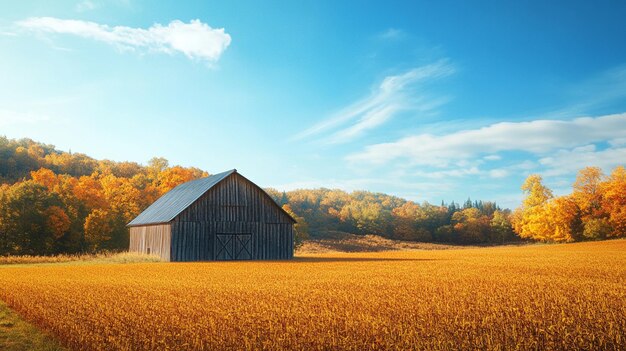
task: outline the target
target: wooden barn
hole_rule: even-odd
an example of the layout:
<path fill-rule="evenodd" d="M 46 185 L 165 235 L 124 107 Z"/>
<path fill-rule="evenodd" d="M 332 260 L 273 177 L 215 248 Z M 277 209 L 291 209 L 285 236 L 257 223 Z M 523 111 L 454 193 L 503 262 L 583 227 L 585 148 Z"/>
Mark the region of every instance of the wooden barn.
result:
<path fill-rule="evenodd" d="M 168 261 L 182 261 L 292 259 L 294 249 L 294 219 L 286 212 L 261 188 L 234 170 L 221 173 L 184 183 L 166 193 L 128 224 L 130 228 L 130 251 L 158 255 Z"/>

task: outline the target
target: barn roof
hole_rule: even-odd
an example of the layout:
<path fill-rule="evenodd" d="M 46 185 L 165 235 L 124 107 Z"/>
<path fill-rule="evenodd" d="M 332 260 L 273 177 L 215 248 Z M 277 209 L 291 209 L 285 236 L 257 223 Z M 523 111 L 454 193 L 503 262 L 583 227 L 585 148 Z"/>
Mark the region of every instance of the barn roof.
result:
<path fill-rule="evenodd" d="M 169 222 L 214 186 L 230 175 L 237 171 L 234 169 L 207 177 L 198 179 L 181 184 L 171 190 L 162 196 L 151 205 L 128 224 L 128 226 L 135 226 L 153 224 L 165 223 Z"/>
<path fill-rule="evenodd" d="M 128 224 L 128 226 L 137 226 L 155 224 L 167 223 L 171 221 L 213 187 L 232 174 L 237 173 L 236 168 L 228 171 L 220 173 L 207 177 L 198 179 L 181 184 L 169 191 L 158 199 Z M 277 206 L 295 223 L 295 219 L 281 207 L 272 200 L 272 202 Z"/>

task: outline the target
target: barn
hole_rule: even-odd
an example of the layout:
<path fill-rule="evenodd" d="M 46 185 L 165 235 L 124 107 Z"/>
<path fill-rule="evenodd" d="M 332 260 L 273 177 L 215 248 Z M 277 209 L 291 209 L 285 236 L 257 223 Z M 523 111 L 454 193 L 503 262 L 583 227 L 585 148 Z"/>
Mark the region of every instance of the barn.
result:
<path fill-rule="evenodd" d="M 294 219 L 277 204 L 265 191 L 233 169 L 225 172 L 181 184 L 162 196 L 128 224 L 130 228 L 130 244 L 129 251 L 158 255 L 166 261 L 254 260 L 289 259 L 293 258 L 294 244 Z"/>

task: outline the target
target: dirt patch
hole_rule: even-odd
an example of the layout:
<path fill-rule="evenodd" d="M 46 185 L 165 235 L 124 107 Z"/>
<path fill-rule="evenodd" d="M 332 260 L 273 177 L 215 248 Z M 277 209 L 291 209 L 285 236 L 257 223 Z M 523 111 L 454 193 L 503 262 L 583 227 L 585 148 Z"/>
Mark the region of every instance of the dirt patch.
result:
<path fill-rule="evenodd" d="M 376 235 L 358 235 L 341 232 L 326 232 L 323 238 L 316 238 L 306 241 L 303 245 L 297 252 L 302 253 L 348 252 L 374 252 L 385 251 L 408 250 L 438 250 L 467 248 L 470 246 L 463 246 L 406 241 L 392 240 Z"/>

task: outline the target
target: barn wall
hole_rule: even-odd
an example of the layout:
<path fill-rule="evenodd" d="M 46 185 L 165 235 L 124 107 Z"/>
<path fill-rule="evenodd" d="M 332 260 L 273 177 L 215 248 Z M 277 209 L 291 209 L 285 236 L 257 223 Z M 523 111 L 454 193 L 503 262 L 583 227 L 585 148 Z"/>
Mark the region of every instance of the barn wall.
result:
<path fill-rule="evenodd" d="M 172 223 L 172 261 L 214 260 L 223 258 L 218 257 L 220 246 L 217 236 L 239 235 L 246 240 L 243 250 L 250 251 L 251 259 L 289 259 L 293 257 L 293 243 L 294 237 L 292 220 L 278 207 L 268 195 L 248 180 L 235 173 L 222 181 L 179 215 Z M 252 237 L 248 244 L 247 240 L 248 234 Z"/>
<path fill-rule="evenodd" d="M 216 242 L 216 234 L 251 234 L 251 259 L 293 259 L 293 240 L 294 236 L 292 224 L 245 223 L 239 222 L 187 222 L 177 221 L 172 224 L 172 261 L 182 261 L 213 260 L 217 259 L 216 246 L 220 246 Z"/>
<path fill-rule="evenodd" d="M 149 248 L 150 254 L 159 255 L 164 261 L 170 261 L 171 245 L 171 224 L 163 224 L 161 225 L 154 225 L 131 227 L 130 230 L 130 243 L 129 252 L 138 252 L 147 254 Z"/>

